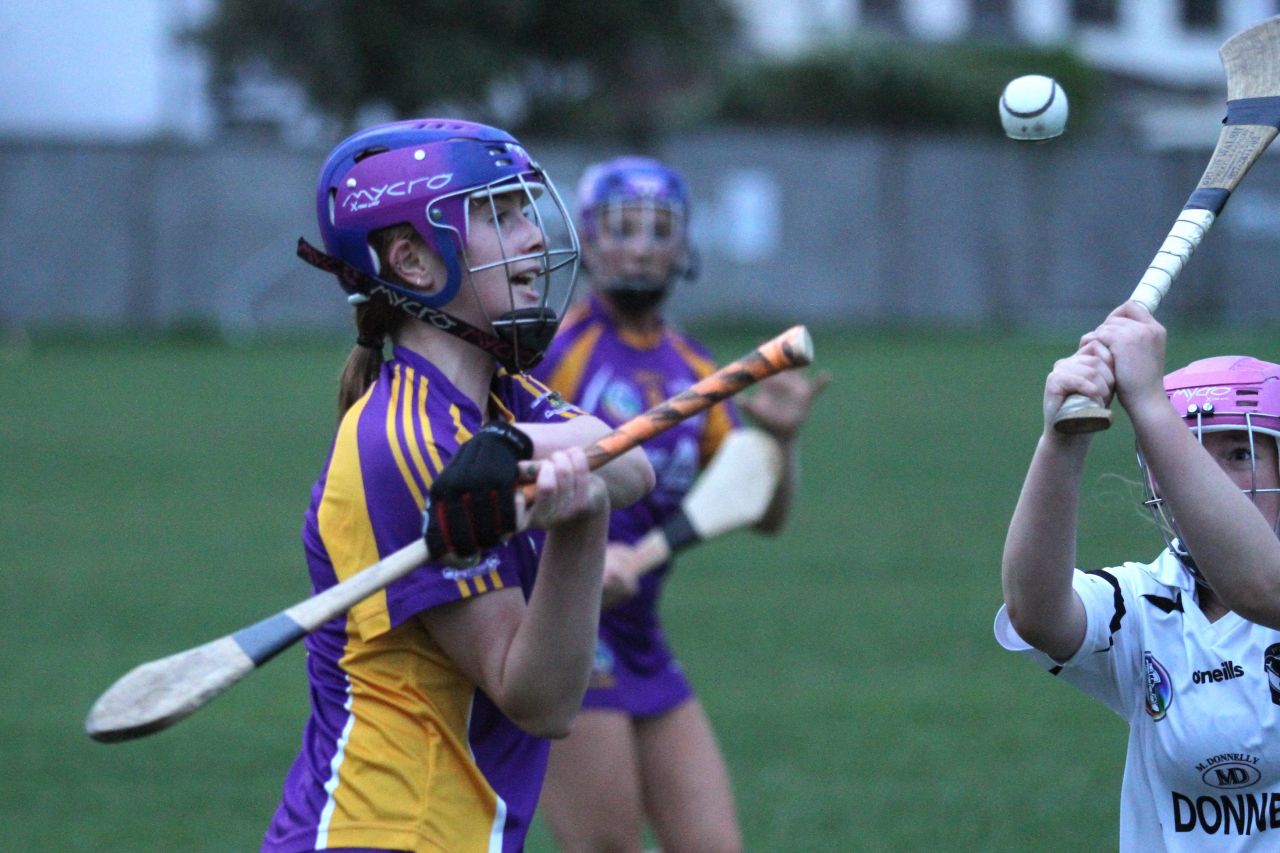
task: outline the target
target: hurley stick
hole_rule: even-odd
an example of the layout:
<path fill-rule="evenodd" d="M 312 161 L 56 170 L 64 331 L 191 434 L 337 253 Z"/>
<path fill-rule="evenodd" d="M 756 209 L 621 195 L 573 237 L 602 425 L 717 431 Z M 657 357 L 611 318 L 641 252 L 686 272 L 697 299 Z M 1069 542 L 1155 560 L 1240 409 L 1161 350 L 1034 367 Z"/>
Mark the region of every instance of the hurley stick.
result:
<path fill-rule="evenodd" d="M 763 431 L 755 428 L 739 428 L 730 432 L 706 468 L 699 476 L 679 507 L 663 526 L 654 528 L 635 544 L 637 559 L 633 568 L 638 576 L 648 573 L 667 561 L 678 550 L 757 523 L 763 519 L 783 477 L 786 465 L 785 452 L 778 441 Z"/>
<path fill-rule="evenodd" d="M 1201 179 L 1130 298 L 1154 312 L 1244 176 L 1277 135 L 1280 124 L 1280 15 L 1254 26 L 1230 38 L 1219 51 L 1227 79 L 1227 114 L 1215 149 Z M 1054 426 L 1061 433 L 1082 433 L 1107 429 L 1112 415 L 1103 402 L 1078 394 L 1067 397 L 1055 417 Z"/>
<path fill-rule="evenodd" d="M 188 716 L 310 632 L 431 559 L 445 556 L 429 554 L 424 540 L 419 539 L 340 583 L 275 615 L 209 643 L 138 666 L 117 680 L 92 706 L 85 723 L 86 732 L 97 741 L 112 742 L 137 738 L 163 729 Z M 766 377 L 786 369 L 808 365 L 813 357 L 812 341 L 806 328 L 797 325 L 693 385 L 687 390 L 620 426 L 586 449 L 589 464 L 594 470 L 661 432 Z"/>

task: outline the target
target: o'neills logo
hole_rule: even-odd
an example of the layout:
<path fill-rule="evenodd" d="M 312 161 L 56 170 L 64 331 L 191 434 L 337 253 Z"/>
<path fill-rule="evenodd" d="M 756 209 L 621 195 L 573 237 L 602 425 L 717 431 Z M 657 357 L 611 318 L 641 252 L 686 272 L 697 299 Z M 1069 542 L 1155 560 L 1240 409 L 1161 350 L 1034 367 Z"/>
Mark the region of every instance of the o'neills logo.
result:
<path fill-rule="evenodd" d="M 1172 702 L 1172 682 L 1166 670 L 1149 651 L 1144 651 L 1143 655 L 1145 671 L 1145 709 L 1149 716 L 1158 721 L 1164 718 Z"/>
<path fill-rule="evenodd" d="M 1196 671 L 1191 678 L 1194 684 L 1215 683 L 1241 677 L 1245 674 L 1242 667 L 1230 660 L 1222 661 L 1218 669 Z"/>

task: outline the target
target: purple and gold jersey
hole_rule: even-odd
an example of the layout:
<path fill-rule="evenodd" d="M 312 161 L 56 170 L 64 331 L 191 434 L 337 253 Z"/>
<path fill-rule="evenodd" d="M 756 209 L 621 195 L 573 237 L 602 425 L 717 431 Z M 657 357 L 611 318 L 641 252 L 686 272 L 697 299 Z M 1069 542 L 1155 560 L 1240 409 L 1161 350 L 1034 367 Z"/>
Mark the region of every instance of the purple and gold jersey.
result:
<path fill-rule="evenodd" d="M 645 337 L 622 333 L 595 294 L 569 311 L 558 334 L 535 374 L 567 399 L 614 427 L 671 397 L 713 372 L 716 365 L 703 346 L 668 325 Z M 682 702 L 692 693 L 666 643 L 657 614 L 657 601 L 669 564 L 643 577 L 637 595 L 602 614 L 596 666 L 584 706 L 620 708 L 639 717 L 660 713 Z M 727 401 L 677 425 L 643 444 L 656 476 L 656 487 L 643 499 L 611 514 L 609 540 L 633 543 L 669 518 L 728 433 L 741 423 L 735 408 Z"/>
<path fill-rule="evenodd" d="M 312 709 L 299 754 L 284 783 L 283 797 L 266 834 L 263 850 L 275 853 L 341 847 L 423 851 L 512 851 L 521 849 L 545 771 L 547 742 L 522 732 L 461 672 L 433 641 L 418 616 L 431 608 L 513 586 L 528 596 L 536 571 L 540 538 L 521 533 L 468 569 L 429 562 L 306 637 Z M 579 414 L 529 376 L 498 374 L 491 390 L 488 413 L 483 413 L 432 364 L 413 351 L 397 348 L 373 386 L 343 417 L 328 461 L 313 491 L 302 533 L 313 590 L 318 593 L 421 537 L 423 504 L 433 478 L 487 417 L 522 422 L 547 422 Z"/>

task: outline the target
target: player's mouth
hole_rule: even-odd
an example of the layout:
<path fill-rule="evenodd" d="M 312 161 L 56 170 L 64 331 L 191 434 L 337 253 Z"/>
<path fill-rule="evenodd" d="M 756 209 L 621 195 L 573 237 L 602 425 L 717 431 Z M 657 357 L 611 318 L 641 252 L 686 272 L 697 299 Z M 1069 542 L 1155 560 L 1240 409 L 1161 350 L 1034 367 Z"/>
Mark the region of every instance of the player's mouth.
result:
<path fill-rule="evenodd" d="M 541 276 L 541 265 L 537 265 L 509 275 L 509 282 L 514 286 L 532 288 Z"/>

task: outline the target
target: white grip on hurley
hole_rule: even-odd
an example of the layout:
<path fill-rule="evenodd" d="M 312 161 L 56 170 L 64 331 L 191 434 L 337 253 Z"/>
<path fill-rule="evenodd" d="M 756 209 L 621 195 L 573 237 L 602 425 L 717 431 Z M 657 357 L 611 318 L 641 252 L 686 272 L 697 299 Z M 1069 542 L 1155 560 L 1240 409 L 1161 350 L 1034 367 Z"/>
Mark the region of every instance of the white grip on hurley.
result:
<path fill-rule="evenodd" d="M 1131 296 L 1130 301 L 1138 302 L 1154 312 L 1216 219 L 1216 213 L 1206 209 L 1183 209 Z"/>

